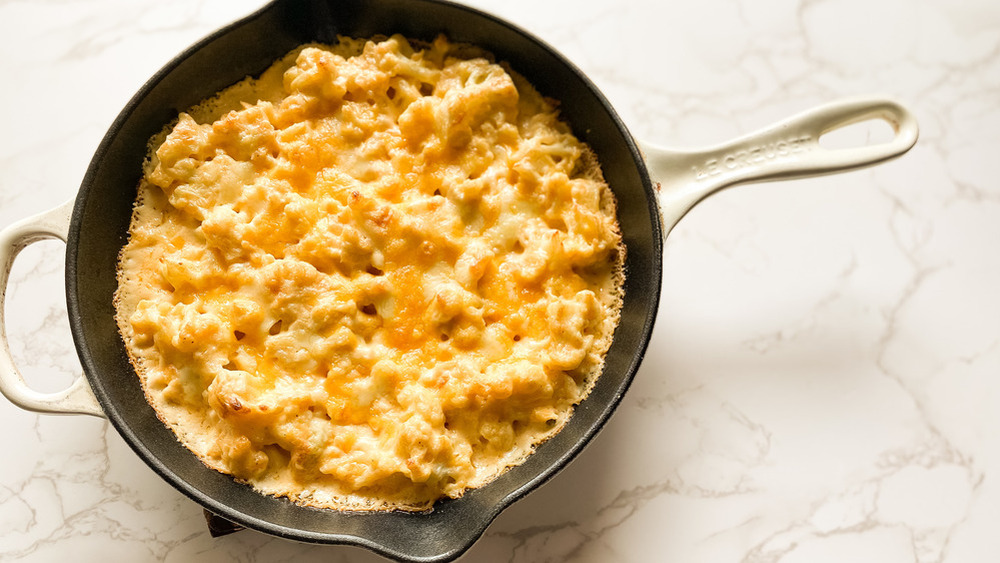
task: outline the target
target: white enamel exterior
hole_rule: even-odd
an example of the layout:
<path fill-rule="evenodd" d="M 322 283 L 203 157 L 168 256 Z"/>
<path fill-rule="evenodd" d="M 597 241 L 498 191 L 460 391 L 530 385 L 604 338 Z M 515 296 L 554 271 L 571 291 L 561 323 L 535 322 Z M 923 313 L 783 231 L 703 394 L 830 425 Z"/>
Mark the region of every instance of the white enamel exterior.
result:
<path fill-rule="evenodd" d="M 839 100 L 801 113 L 768 127 L 726 143 L 702 150 L 678 150 L 646 145 L 643 149 L 654 182 L 658 185 L 664 237 L 695 204 L 721 189 L 739 184 L 810 177 L 852 170 L 881 163 L 904 154 L 914 146 L 918 137 L 918 126 L 915 116 L 897 102 L 880 96 Z M 824 148 L 820 143 L 821 137 L 847 126 L 872 119 L 884 120 L 892 127 L 893 137 L 888 142 L 835 149 Z"/>
<path fill-rule="evenodd" d="M 61 391 L 48 393 L 38 392 L 28 386 L 14 362 L 7 336 L 5 318 L 7 283 L 17 254 L 29 244 L 52 237 L 66 242 L 74 202 L 70 200 L 57 207 L 13 224 L 0 232 L 0 393 L 17 406 L 30 411 L 58 414 L 84 414 L 103 417 L 103 412 L 82 371 L 69 387 Z"/>

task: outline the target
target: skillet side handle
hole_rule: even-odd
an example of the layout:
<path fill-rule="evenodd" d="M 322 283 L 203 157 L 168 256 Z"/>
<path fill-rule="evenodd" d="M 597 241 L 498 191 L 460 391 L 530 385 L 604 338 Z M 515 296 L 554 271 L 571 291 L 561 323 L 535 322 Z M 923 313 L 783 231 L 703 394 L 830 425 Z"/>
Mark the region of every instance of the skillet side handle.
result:
<path fill-rule="evenodd" d="M 65 390 L 52 393 L 41 393 L 30 388 L 14 364 L 7 337 L 4 313 L 8 280 L 14 260 L 19 252 L 30 244 L 41 240 L 54 238 L 66 241 L 74 201 L 70 200 L 58 207 L 18 222 L 0 232 L 0 392 L 16 405 L 26 410 L 45 413 L 64 414 L 85 414 L 101 417 L 105 416 L 86 379 L 82 374 Z"/>
<path fill-rule="evenodd" d="M 642 147 L 655 183 L 659 183 L 659 197 L 665 236 L 689 210 L 706 197 L 724 188 L 738 184 L 809 177 L 851 170 L 881 163 L 902 155 L 915 145 L 918 135 L 918 126 L 915 117 L 904 107 L 891 99 L 876 97 L 844 99 L 806 111 L 766 128 L 724 144 L 697 151 L 676 150 L 647 145 Z M 859 122 L 879 119 L 887 122 L 893 128 L 893 138 L 885 143 L 838 149 L 826 149 L 818 142 L 823 135 Z"/>

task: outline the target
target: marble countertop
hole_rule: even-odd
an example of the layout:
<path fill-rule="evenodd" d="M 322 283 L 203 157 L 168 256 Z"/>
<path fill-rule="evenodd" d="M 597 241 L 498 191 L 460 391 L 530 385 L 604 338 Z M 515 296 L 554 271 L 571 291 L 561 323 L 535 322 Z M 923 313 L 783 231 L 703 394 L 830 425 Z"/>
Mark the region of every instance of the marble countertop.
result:
<path fill-rule="evenodd" d="M 910 154 L 882 166 L 823 178 L 756 185 L 722 192 L 691 211 L 667 239 L 661 308 L 649 353 L 617 414 L 586 451 L 554 479 L 501 514 L 462 561 L 650 561 L 780 563 L 993 561 L 1000 550 L 1000 127 L 1000 6 L 993 0 L 709 0 L 701 2 L 546 0 L 467 0 L 543 37 L 593 77 L 639 140 L 691 148 L 724 141 L 814 105 L 851 95 L 887 93 L 912 109 L 921 124 L 921 138 Z M 216 0 L 0 0 L 0 227 L 71 199 L 106 128 L 144 80 L 187 45 L 263 3 Z M 304 545 L 247 531 L 212 540 L 198 507 L 146 468 L 105 420 L 27 413 L 1 399 L 0 560 L 149 561 L 379 561 L 383 558 L 353 547 Z M 61 389 L 80 371 L 65 315 L 62 242 L 31 245 L 16 262 L 7 297 L 7 330 L 15 357 L 34 388 Z"/>

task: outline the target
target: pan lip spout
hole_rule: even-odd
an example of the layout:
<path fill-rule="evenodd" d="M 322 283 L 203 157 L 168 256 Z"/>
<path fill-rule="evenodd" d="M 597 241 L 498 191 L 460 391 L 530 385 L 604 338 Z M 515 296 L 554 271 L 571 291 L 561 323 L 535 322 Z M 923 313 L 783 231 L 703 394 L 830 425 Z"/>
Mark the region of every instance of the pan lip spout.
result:
<path fill-rule="evenodd" d="M 70 329 L 90 387 L 113 426 L 129 446 L 157 475 L 213 514 L 247 528 L 278 537 L 308 543 L 358 546 L 397 560 L 419 562 L 452 561 L 472 547 L 501 512 L 556 475 L 571 462 L 604 427 L 634 379 L 649 342 L 658 307 L 662 261 L 662 241 L 656 197 L 637 144 L 610 103 L 583 72 L 547 43 L 493 14 L 446 0 L 277 0 L 212 33 L 181 52 L 146 81 L 123 108 L 96 149 L 76 197 L 67 234 L 65 282 Z M 329 40 L 341 32 L 338 11 L 364 29 L 400 22 L 415 11 L 430 13 L 426 21 L 411 24 L 427 31 L 459 21 L 479 26 L 454 39 L 466 42 L 480 32 L 485 40 L 479 44 L 522 74 L 521 65 L 532 67 L 530 75 L 545 72 L 555 76 L 545 95 L 554 97 L 562 89 L 576 87 L 578 101 L 561 105 L 577 133 L 599 156 L 617 160 L 614 168 L 629 194 L 627 217 L 619 210 L 627 252 L 626 291 L 638 296 L 627 304 L 613 342 L 614 359 L 609 358 L 593 392 L 577 406 L 570 422 L 521 464 L 507 470 L 491 482 L 456 499 L 440 500 L 429 512 L 355 512 L 313 508 L 266 495 L 207 467 L 181 444 L 146 402 L 117 330 L 109 285 L 117 278 L 117 257 L 124 244 L 147 140 L 184 109 L 240 79 L 267 67 L 258 64 L 273 52 L 268 64 L 309 39 Z M 227 50 L 243 41 L 258 60 L 227 71 L 220 87 L 192 82 L 236 55 Z M 277 33 L 277 37 L 260 39 L 266 29 Z M 388 13 L 384 21 L 373 16 L 379 11 Z M 498 52 L 496 46 L 506 41 L 509 47 Z M 297 25 L 313 26 L 308 31 L 296 30 Z"/>

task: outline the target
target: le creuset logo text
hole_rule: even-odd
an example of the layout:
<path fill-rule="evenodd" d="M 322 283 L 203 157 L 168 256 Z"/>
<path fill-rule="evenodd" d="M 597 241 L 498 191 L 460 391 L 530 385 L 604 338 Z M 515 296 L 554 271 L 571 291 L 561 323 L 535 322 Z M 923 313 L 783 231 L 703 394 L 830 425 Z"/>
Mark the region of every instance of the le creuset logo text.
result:
<path fill-rule="evenodd" d="M 806 143 L 813 138 L 809 136 L 802 136 L 759 145 L 727 154 L 721 157 L 708 160 L 701 166 L 693 166 L 696 179 L 700 179 L 739 169 L 770 160 L 802 152 L 806 149 Z"/>

